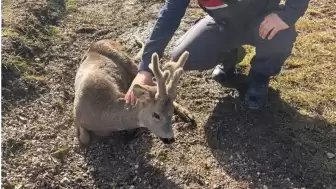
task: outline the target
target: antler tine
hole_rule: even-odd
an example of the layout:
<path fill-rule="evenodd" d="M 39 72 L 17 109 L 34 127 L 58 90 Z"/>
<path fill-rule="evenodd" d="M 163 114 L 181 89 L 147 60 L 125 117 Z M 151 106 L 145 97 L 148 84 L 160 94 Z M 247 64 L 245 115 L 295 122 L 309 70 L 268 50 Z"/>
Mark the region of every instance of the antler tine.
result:
<path fill-rule="evenodd" d="M 169 70 L 165 70 L 163 74 L 163 77 L 165 81 L 166 86 L 167 85 L 171 76 L 171 72 Z"/>
<path fill-rule="evenodd" d="M 168 89 L 168 94 L 174 96 L 176 95 L 176 91 L 178 83 L 179 80 L 183 72 L 183 67 L 185 64 L 189 56 L 189 52 L 187 51 L 185 51 L 181 56 L 175 65 L 170 64 L 168 65 L 168 69 L 169 69 L 172 75 L 172 79 L 171 77 L 167 87 Z"/>
<path fill-rule="evenodd" d="M 186 62 L 189 57 L 189 52 L 187 51 L 185 51 L 178 60 L 176 64 L 176 68 L 175 69 L 179 68 L 183 68 Z"/>
<path fill-rule="evenodd" d="M 178 84 L 180 78 L 184 70 L 181 68 L 177 68 L 174 73 L 171 79 L 168 84 L 167 89 L 168 87 L 168 94 L 172 96 L 175 96 L 176 95 L 176 91 Z"/>
<path fill-rule="evenodd" d="M 181 56 L 177 62 L 175 62 L 171 61 L 165 64 L 165 69 L 167 69 L 170 73 L 170 77 L 166 80 L 170 80 L 172 78 L 169 78 L 173 75 L 177 68 L 183 68 L 189 56 L 189 52 L 187 51 L 185 51 Z"/>
<path fill-rule="evenodd" d="M 152 56 L 152 61 L 150 65 L 149 66 L 152 71 L 153 72 L 157 82 L 158 90 L 158 95 L 161 96 L 165 96 L 167 94 L 166 87 L 165 83 L 164 76 L 159 66 L 159 57 L 157 53 L 153 53 Z"/>
<path fill-rule="evenodd" d="M 176 68 L 176 62 L 169 62 L 167 63 L 166 63 L 164 68 L 166 72 L 167 71 L 169 73 L 168 77 L 166 79 L 166 83 L 168 83 L 172 76 Z"/>

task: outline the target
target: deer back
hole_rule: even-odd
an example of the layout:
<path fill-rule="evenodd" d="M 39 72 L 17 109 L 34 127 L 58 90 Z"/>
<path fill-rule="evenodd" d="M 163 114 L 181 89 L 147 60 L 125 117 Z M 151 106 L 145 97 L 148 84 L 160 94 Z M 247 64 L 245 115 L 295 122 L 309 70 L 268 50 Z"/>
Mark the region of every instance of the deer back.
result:
<path fill-rule="evenodd" d="M 128 89 L 135 75 L 137 68 L 133 62 L 122 50 L 119 44 L 109 40 L 102 40 L 92 44 L 86 53 L 82 60 L 83 60 L 77 71 L 75 82 L 75 114 L 81 123 L 92 129 L 98 129 L 96 125 L 100 125 L 99 130 L 103 129 L 118 121 L 122 122 L 122 117 L 126 116 L 123 111 L 123 101 L 121 100 Z"/>

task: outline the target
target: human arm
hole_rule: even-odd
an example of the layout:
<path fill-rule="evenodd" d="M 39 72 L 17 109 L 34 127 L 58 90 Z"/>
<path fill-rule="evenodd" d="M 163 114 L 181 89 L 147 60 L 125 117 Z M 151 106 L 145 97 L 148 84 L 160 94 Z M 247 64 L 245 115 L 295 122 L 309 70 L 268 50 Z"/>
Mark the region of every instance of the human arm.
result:
<path fill-rule="evenodd" d="M 151 72 L 148 66 L 151 60 L 152 54 L 156 52 L 161 57 L 167 45 L 171 39 L 175 32 L 179 26 L 182 18 L 185 15 L 186 9 L 190 1 L 191 0 L 167 0 L 166 2 L 159 12 L 159 16 L 149 37 L 145 45 L 144 51 L 142 57 L 142 59 L 139 65 L 139 71 L 144 71 Z"/>
<path fill-rule="evenodd" d="M 190 0 L 167 0 L 166 2 L 160 10 L 159 16 L 147 41 L 145 45 L 144 50 L 141 61 L 139 65 L 139 71 L 137 75 L 133 81 L 128 91 L 125 96 L 125 100 L 127 104 L 134 105 L 136 100 L 132 90 L 134 84 L 145 84 L 149 85 L 152 84 L 152 74 L 149 68 L 151 57 L 153 53 L 157 53 L 161 57 L 167 45 L 171 39 L 175 32 L 179 26 L 182 18 L 185 15 L 186 9 L 189 4 Z"/>
<path fill-rule="evenodd" d="M 298 19 L 304 15 L 308 7 L 310 0 L 286 0 L 286 2 L 283 8 L 278 14 L 278 15 L 286 24 L 290 26 L 295 24 L 298 20 Z"/>

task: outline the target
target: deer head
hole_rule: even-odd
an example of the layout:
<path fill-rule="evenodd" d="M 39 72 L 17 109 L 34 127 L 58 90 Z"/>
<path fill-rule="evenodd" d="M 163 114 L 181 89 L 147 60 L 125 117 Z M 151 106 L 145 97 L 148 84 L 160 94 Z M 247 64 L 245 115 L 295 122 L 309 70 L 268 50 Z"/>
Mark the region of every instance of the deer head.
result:
<path fill-rule="evenodd" d="M 181 56 L 177 62 L 171 62 L 167 63 L 168 70 L 162 71 L 159 65 L 159 58 L 157 53 L 153 53 L 151 63 L 149 67 L 152 71 L 154 75 L 153 80 L 155 84 L 154 86 L 136 84 L 133 88 L 133 92 L 141 106 L 139 114 L 140 125 L 143 127 L 146 127 L 163 141 L 164 143 L 169 144 L 175 141 L 172 126 L 172 118 L 174 110 L 173 103 L 176 97 L 177 91 L 176 91 L 179 80 L 183 72 L 183 68 L 189 56 L 189 52 L 185 51 Z"/>

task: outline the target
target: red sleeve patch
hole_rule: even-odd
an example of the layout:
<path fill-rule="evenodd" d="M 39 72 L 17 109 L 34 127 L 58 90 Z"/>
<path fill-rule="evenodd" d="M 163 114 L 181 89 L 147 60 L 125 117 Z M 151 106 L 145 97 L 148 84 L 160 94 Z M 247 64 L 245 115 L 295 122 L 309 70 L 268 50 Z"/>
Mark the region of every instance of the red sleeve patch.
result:
<path fill-rule="evenodd" d="M 207 7 L 217 7 L 225 4 L 223 2 L 222 0 L 199 0 L 199 2 L 202 6 Z"/>

